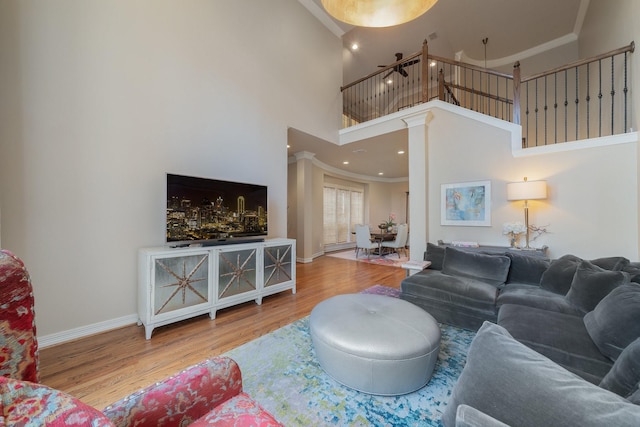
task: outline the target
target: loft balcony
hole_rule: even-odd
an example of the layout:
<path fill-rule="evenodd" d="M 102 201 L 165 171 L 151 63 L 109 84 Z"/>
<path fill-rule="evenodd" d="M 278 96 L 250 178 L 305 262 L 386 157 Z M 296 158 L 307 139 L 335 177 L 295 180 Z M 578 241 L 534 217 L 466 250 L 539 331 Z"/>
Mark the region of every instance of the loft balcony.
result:
<path fill-rule="evenodd" d="M 429 54 L 426 40 L 420 51 L 397 61 L 341 88 L 343 96 L 343 129 L 388 115 L 436 99 L 522 126 L 522 149 L 581 140 L 631 133 L 638 126 L 633 121 L 630 93 L 630 55 L 634 50 L 634 42 L 621 48 L 544 72 L 526 76 L 519 63 L 514 64 L 512 73 L 505 73 Z"/>

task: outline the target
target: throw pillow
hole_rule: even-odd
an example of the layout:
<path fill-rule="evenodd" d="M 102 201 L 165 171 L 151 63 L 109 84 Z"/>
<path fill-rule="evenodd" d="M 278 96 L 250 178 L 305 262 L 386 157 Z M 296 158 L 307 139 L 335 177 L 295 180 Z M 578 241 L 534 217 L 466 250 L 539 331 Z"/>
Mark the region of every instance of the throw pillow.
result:
<path fill-rule="evenodd" d="M 596 306 L 594 310 L 586 314 L 583 320 L 588 333 L 602 354 L 615 361 L 626 347 L 640 336 L 640 285 L 635 283 L 620 286 L 614 289 Z"/>
<path fill-rule="evenodd" d="M 621 285 L 629 282 L 629 275 L 620 271 L 611 271 L 603 269 L 587 261 L 582 261 L 579 265 L 574 275 L 570 289 L 565 297 L 567 301 L 585 313 L 592 311 L 601 300 L 613 289 Z"/>
<path fill-rule="evenodd" d="M 553 261 L 552 261 L 548 269 L 541 275 L 540 285 L 542 288 L 561 295 L 566 295 L 570 288 L 576 270 L 582 259 L 573 255 L 565 255 Z"/>
<path fill-rule="evenodd" d="M 628 399 L 638 388 L 640 384 L 640 337 L 625 348 L 615 362 L 611 369 L 598 385 L 603 388 L 609 390 L 619 395 Z"/>
<path fill-rule="evenodd" d="M 424 259 L 426 261 L 431 261 L 430 269 L 438 270 L 442 270 L 443 266 L 443 262 L 445 254 L 445 247 L 436 245 L 431 243 L 427 243 L 427 248 L 426 253 Z"/>
<path fill-rule="evenodd" d="M 511 263 L 507 283 L 515 283 L 539 285 L 542 275 L 549 267 L 551 262 L 548 258 L 525 255 L 515 252 L 507 252 L 506 255 L 511 259 Z"/>
<path fill-rule="evenodd" d="M 619 271 L 624 269 L 631 262 L 627 258 L 621 257 L 604 257 L 596 259 L 590 261 L 591 263 L 600 267 L 607 270 L 615 271 Z"/>
<path fill-rule="evenodd" d="M 15 426 L 19 425 L 58 426 L 77 425 L 97 427 L 115 426 L 104 414 L 69 395 L 43 385 L 4 377 L 0 377 L 0 395 L 1 409 L 0 418 L 7 425 Z"/>
<path fill-rule="evenodd" d="M 507 425 L 525 427 L 532 427 L 556 425 L 562 426 L 571 425 L 581 426 L 636 425 L 640 415 L 640 407 L 573 374 L 547 358 L 517 341 L 502 326 L 485 322 L 473 340 L 467 356 L 466 364 L 453 390 L 442 419 L 445 427 L 454 427 L 456 422 L 456 412 L 459 405 L 466 404 Z"/>
<path fill-rule="evenodd" d="M 506 282 L 511 260 L 507 256 L 501 255 L 492 255 L 460 250 L 446 246 L 442 272 L 448 275 L 472 278 L 492 285 L 498 287 Z"/>
<path fill-rule="evenodd" d="M 640 263 L 630 263 L 630 264 L 623 268 L 622 272 L 623 271 L 629 274 L 630 276 L 630 281 L 638 283 L 640 283 Z"/>

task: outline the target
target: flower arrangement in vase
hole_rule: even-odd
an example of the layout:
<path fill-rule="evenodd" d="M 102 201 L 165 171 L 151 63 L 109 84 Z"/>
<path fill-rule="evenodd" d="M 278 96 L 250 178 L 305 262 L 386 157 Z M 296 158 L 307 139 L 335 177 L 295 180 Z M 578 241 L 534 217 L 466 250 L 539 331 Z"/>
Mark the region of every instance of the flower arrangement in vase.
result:
<path fill-rule="evenodd" d="M 522 222 L 512 222 L 508 223 L 503 223 L 503 234 L 509 236 L 510 242 L 510 247 L 514 248 L 517 247 L 520 237 L 527 232 L 526 226 Z"/>
<path fill-rule="evenodd" d="M 391 213 L 388 218 L 388 220 L 383 222 L 378 226 L 382 231 L 386 231 L 391 232 L 393 228 L 396 224 L 394 221 L 396 220 L 396 215 L 393 213 Z"/>

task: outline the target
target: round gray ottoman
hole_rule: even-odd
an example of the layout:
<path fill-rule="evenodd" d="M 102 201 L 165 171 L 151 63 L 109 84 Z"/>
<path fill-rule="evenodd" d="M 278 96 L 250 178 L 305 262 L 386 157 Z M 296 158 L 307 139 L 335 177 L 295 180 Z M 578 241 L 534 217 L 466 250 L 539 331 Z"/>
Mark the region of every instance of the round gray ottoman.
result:
<path fill-rule="evenodd" d="M 342 384 L 362 392 L 379 395 L 397 395 L 409 393 L 422 388 L 430 380 L 439 352 L 441 332 L 435 319 L 421 308 L 401 299 L 386 296 L 366 294 L 347 294 L 333 297 L 319 303 L 311 312 L 309 323 L 311 336 L 316 355 L 321 366 L 329 375 Z"/>

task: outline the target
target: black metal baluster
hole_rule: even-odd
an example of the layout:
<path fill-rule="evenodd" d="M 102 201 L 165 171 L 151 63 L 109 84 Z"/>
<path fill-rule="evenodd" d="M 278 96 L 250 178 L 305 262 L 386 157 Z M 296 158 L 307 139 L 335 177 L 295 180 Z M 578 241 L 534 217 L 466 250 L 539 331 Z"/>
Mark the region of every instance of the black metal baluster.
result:
<path fill-rule="evenodd" d="M 547 134 L 547 114 L 548 110 L 547 93 L 547 76 L 545 76 L 544 79 L 544 145 L 547 145 L 548 141 Z"/>
<path fill-rule="evenodd" d="M 558 143 L 557 134 L 558 136 L 558 113 L 557 92 L 557 73 L 554 73 L 554 143 Z"/>
<path fill-rule="evenodd" d="M 614 58 L 612 55 L 611 60 L 611 134 L 609 135 L 614 135 L 614 101 L 615 97 L 614 76 Z"/>
<path fill-rule="evenodd" d="M 599 90 L 598 94 L 599 102 L 599 108 L 598 129 L 598 136 L 601 137 L 602 135 L 602 100 L 603 96 L 602 89 L 602 60 L 598 60 L 599 68 Z"/>
<path fill-rule="evenodd" d="M 528 145 L 530 140 L 529 135 L 529 112 L 530 114 L 529 107 L 529 81 L 527 81 L 526 84 L 526 106 L 525 117 L 526 127 L 527 143 L 527 147 Z"/>
<path fill-rule="evenodd" d="M 579 75 L 579 71 L 578 67 L 575 67 L 575 102 L 576 108 L 575 117 L 575 140 L 579 139 L 578 133 L 579 133 L 578 123 L 579 123 L 579 91 L 578 87 Z"/>
<path fill-rule="evenodd" d="M 627 122 L 627 105 L 628 100 L 627 95 L 628 95 L 627 76 L 627 52 L 625 52 L 624 55 L 624 87 L 623 91 L 624 95 L 624 128 L 623 133 L 627 133 L 628 129 Z"/>
<path fill-rule="evenodd" d="M 567 71 L 566 69 L 564 73 L 565 75 L 565 99 L 564 104 L 565 108 L 564 119 L 565 117 L 564 129 L 565 133 L 564 138 L 564 142 L 567 142 L 568 138 L 568 76 Z"/>
<path fill-rule="evenodd" d="M 589 139 L 590 133 L 590 67 L 588 63 L 586 65 L 587 90 L 586 97 L 586 133 L 587 139 Z"/>
<path fill-rule="evenodd" d="M 536 148 L 538 145 L 538 111 L 539 113 L 538 104 L 538 79 L 536 79 L 536 109 L 534 110 L 536 114 Z"/>

